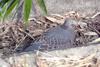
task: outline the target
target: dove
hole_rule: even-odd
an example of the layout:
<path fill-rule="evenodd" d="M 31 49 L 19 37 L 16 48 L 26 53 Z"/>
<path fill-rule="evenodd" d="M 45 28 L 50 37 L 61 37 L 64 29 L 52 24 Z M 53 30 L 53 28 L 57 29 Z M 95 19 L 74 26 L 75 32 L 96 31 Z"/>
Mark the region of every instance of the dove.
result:
<path fill-rule="evenodd" d="M 63 49 L 61 50 L 74 47 L 74 44 L 73 46 L 75 39 L 75 35 L 76 35 L 74 26 L 72 25 L 77 21 L 68 18 L 66 19 L 65 19 L 64 23 L 61 25 L 51 28 L 42 34 L 40 38 L 34 42 L 32 43 L 30 43 L 32 44 L 23 51 L 28 51 L 41 50 L 41 51 L 48 50 L 46 51 L 53 50 L 59 50 Z"/>

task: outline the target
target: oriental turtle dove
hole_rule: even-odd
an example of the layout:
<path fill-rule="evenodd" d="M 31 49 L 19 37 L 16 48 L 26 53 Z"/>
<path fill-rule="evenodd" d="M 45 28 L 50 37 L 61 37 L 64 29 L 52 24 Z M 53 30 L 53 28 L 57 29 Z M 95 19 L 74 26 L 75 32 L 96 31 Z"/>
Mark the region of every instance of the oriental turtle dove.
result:
<path fill-rule="evenodd" d="M 74 42 L 75 38 L 75 31 L 72 25 L 74 22 L 77 22 L 71 19 L 66 19 L 62 25 L 51 28 L 49 30 L 44 33 L 43 34 L 39 40 L 34 42 L 35 43 L 31 43 L 31 45 L 25 49 L 25 51 L 29 51 L 40 50 L 56 50 L 69 48 L 73 47 Z"/>

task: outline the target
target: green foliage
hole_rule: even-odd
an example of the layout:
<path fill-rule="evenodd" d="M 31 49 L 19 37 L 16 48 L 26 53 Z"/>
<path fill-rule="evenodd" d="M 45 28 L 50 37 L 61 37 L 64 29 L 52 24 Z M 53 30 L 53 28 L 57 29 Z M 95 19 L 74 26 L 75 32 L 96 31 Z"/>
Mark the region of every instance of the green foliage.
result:
<path fill-rule="evenodd" d="M 47 11 L 44 0 L 37 0 L 38 3 L 40 7 L 41 8 L 44 15 L 47 15 Z"/>
<path fill-rule="evenodd" d="M 14 0 L 10 1 L 6 4 L 8 4 L 7 9 L 5 12 L 4 17 L 4 18 L 8 16 L 13 10 L 18 3 L 18 0 Z"/>
<path fill-rule="evenodd" d="M 0 3 L 0 7 L 3 7 L 6 3 L 7 2 L 10 0 L 1 0 Z"/>
<path fill-rule="evenodd" d="M 4 21 L 2 20 L 4 20 L 4 16 L 6 12 L 7 6 L 7 4 L 5 4 L 2 9 L 0 13 L 0 20 Z"/>
<path fill-rule="evenodd" d="M 5 3 L 3 6 L 3 8 L 1 4 L 0 8 L 1 6 L 2 8 L 2 11 L 1 9 L 0 14 L 1 20 L 3 20 L 10 14 L 17 4 L 18 2 L 18 0 L 7 0 L 3 1 L 3 0 L 0 2 Z"/>
<path fill-rule="evenodd" d="M 15 11 L 15 7 L 16 8 L 18 8 L 20 4 L 19 5 L 20 1 L 20 0 L 2 0 L 0 2 L 0 6 L 2 9 L 0 12 L 0 17 L 1 19 L 5 19 L 7 17 L 11 14 L 14 9 Z M 22 16 L 24 20 L 26 23 L 24 24 L 27 24 L 30 13 L 30 12 L 32 8 L 32 0 L 21 0 L 21 1 L 25 4 L 23 4 L 22 13 L 25 15 Z M 46 16 L 47 12 L 46 7 L 44 1 L 45 0 L 37 0 L 38 3 L 43 12 L 43 14 L 45 14 Z M 17 9 L 16 10 L 17 13 Z"/>
<path fill-rule="evenodd" d="M 32 5 L 32 0 L 24 0 L 24 20 L 26 23 L 24 24 L 27 24 L 30 13 Z"/>

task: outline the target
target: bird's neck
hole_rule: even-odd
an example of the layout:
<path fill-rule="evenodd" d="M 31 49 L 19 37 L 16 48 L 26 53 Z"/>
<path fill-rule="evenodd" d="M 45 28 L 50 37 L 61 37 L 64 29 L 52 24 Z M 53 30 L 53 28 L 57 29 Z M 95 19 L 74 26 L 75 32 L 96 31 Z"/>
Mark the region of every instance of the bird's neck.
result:
<path fill-rule="evenodd" d="M 68 26 L 63 25 L 59 26 L 63 29 L 68 29 Z"/>

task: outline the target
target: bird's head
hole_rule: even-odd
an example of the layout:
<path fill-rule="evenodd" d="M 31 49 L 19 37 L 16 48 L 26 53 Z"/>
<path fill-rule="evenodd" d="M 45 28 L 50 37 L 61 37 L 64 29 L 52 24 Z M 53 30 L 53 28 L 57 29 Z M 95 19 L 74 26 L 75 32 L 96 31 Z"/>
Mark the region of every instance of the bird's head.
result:
<path fill-rule="evenodd" d="M 70 18 L 66 18 L 64 21 L 64 23 L 60 26 L 64 29 L 66 29 L 70 28 L 74 29 L 77 24 L 78 23 L 74 20 Z"/>

